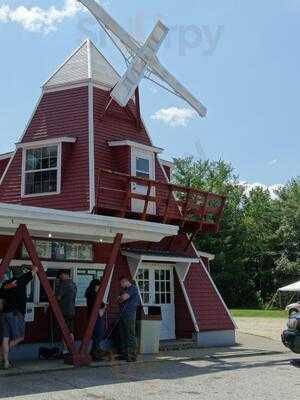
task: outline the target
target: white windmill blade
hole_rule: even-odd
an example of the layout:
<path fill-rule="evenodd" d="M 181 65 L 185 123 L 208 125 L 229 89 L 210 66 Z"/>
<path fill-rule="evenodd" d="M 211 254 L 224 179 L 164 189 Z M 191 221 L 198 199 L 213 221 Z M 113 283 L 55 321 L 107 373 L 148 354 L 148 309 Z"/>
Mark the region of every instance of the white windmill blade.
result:
<path fill-rule="evenodd" d="M 94 16 L 100 23 L 104 25 L 106 29 L 113 33 L 124 45 L 130 49 L 131 49 L 136 55 L 141 47 L 138 43 L 128 32 L 111 17 L 101 5 L 94 0 L 76 0 L 83 4 Z"/>
<path fill-rule="evenodd" d="M 140 82 L 144 76 L 144 74 L 148 67 L 148 63 L 154 58 L 162 43 L 167 35 L 169 30 L 162 22 L 158 21 L 155 27 L 142 48 L 140 49 L 138 54 L 134 58 L 123 77 L 115 87 L 111 93 L 111 96 L 120 106 L 125 107 L 130 99 L 133 95 Z"/>
<path fill-rule="evenodd" d="M 156 60 L 152 60 L 149 64 L 151 72 L 157 76 L 163 81 L 168 84 L 169 87 L 173 89 L 176 94 L 187 102 L 201 117 L 205 117 L 207 114 L 207 109 L 196 97 L 192 95 L 190 91 L 175 78 L 161 63 Z"/>
<path fill-rule="evenodd" d="M 142 46 L 115 21 L 105 10 L 102 6 L 94 0 L 77 0 L 85 6 L 94 16 L 100 24 L 105 26 L 105 28 L 118 38 L 124 45 L 140 58 L 147 63 L 148 68 L 156 75 L 170 86 L 177 95 L 183 99 L 195 109 L 201 117 L 206 116 L 207 111 L 200 101 L 199 101 L 161 64 L 155 55 L 149 59 L 141 52 Z"/>

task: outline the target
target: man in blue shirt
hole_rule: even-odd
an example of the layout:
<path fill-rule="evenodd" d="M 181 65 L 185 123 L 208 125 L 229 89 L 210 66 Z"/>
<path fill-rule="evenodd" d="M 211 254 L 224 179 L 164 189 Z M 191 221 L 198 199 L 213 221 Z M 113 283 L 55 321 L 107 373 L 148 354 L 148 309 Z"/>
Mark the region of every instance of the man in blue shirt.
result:
<path fill-rule="evenodd" d="M 136 316 L 137 308 L 140 302 L 138 288 L 130 282 L 128 278 L 124 277 L 120 278 L 121 293 L 118 299 L 120 308 L 120 331 L 122 354 L 120 358 L 129 362 L 135 362 L 137 359 L 137 351 L 136 328 Z"/>

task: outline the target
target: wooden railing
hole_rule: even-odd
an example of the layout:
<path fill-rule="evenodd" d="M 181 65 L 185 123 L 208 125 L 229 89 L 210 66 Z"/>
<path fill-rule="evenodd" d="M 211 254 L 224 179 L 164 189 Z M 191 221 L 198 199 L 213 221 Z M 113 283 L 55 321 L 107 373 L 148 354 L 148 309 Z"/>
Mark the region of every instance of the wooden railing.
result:
<path fill-rule="evenodd" d="M 122 218 L 131 218 L 181 226 L 181 231 L 194 234 L 200 232 L 210 232 L 214 233 L 218 231 L 221 217 L 223 212 L 226 200 L 224 196 L 219 195 L 191 188 L 165 182 L 141 178 L 105 169 L 101 169 L 98 174 L 96 192 L 96 205 L 93 213 L 115 216 Z"/>

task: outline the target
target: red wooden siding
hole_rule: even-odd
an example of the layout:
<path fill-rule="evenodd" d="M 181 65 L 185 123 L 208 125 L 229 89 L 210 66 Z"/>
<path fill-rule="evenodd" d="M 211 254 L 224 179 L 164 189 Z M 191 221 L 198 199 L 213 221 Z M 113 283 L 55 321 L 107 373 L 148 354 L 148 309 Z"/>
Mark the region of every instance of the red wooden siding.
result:
<path fill-rule="evenodd" d="M 44 94 L 22 141 L 27 142 L 43 140 L 63 136 L 70 136 L 78 138 L 76 144 L 63 144 L 62 165 L 62 189 L 61 194 L 55 195 L 21 198 L 22 150 L 18 150 L 16 155 L 13 160 L 1 186 L 0 195 L 0 202 L 15 203 L 32 206 L 45 207 L 75 211 L 89 210 L 89 180 L 88 157 L 88 91 L 87 87 L 78 88 Z"/>
<path fill-rule="evenodd" d="M 191 338 L 193 333 L 195 330 L 193 322 L 187 305 L 185 299 L 179 280 L 176 273 L 174 271 L 174 279 L 175 301 L 175 316 L 176 338 Z"/>
<path fill-rule="evenodd" d="M 171 174 L 171 170 L 169 166 L 165 165 L 163 165 L 163 168 L 169 180 L 170 180 Z"/>
<path fill-rule="evenodd" d="M 185 282 L 185 287 L 193 309 L 200 331 L 223 330 L 231 330 L 235 329 L 233 324 L 222 302 L 209 279 L 203 267 L 200 263 L 198 264 L 192 264 Z"/>
<path fill-rule="evenodd" d="M 0 160 L 0 180 L 7 166 L 10 159 L 11 158 L 6 158 L 8 159 L 4 159 Z"/>

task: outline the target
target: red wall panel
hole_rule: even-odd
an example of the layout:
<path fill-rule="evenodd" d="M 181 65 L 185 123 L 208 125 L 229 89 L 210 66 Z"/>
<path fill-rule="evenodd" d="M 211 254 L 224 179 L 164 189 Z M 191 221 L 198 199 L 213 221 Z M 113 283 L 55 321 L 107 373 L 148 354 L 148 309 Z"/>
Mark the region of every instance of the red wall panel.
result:
<path fill-rule="evenodd" d="M 87 87 L 78 88 L 48 93 L 44 94 L 29 125 L 22 142 L 27 142 L 43 140 L 63 136 L 69 136 L 78 138 L 76 144 L 63 144 L 62 165 L 62 192 L 58 195 L 41 196 L 28 198 L 21 198 L 22 150 L 19 150 L 13 160 L 1 186 L 0 195 L 0 202 L 15 203 L 32 206 L 45 207 L 75 211 L 85 210 L 89 210 L 89 179 L 88 156 L 88 91 Z"/>

